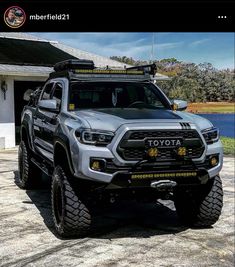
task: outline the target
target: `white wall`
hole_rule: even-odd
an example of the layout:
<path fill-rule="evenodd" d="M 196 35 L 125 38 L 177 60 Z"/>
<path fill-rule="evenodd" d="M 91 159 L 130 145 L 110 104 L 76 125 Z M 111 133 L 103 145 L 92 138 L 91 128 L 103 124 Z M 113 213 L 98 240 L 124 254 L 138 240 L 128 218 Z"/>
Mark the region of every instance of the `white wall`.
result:
<path fill-rule="evenodd" d="M 8 78 L 4 77 L 0 77 L 0 84 L 1 86 L 1 81 L 4 79 L 6 82 L 8 90 L 7 89 L 6 96 L 6 100 L 4 100 L 4 95 L 1 89 L 0 92 L 0 137 L 3 137 L 5 140 L 5 144 L 3 148 L 7 148 L 14 147 L 15 145 L 15 131 L 14 104 L 14 82 L 13 78 L 8 77 Z"/>
<path fill-rule="evenodd" d="M 0 123 L 0 138 L 4 138 L 2 143 L 2 147 L 0 147 L 1 148 L 10 148 L 15 147 L 15 123 Z"/>
<path fill-rule="evenodd" d="M 4 80 L 6 81 L 8 90 L 7 89 L 6 96 L 6 100 L 4 100 L 4 95 L 0 88 L 0 135 L 1 141 L 0 143 L 2 147 L 0 147 L 1 148 L 10 148 L 15 147 L 15 126 L 14 105 L 14 80 L 25 81 L 45 81 L 46 78 L 36 77 L 30 77 L 10 76 L 6 77 L 0 76 L 0 87 L 1 85 L 1 81 Z M 6 139 L 5 140 L 5 145 L 3 145 L 2 138 Z M 18 101 L 22 101 L 20 98 L 19 100 L 15 100 Z"/>

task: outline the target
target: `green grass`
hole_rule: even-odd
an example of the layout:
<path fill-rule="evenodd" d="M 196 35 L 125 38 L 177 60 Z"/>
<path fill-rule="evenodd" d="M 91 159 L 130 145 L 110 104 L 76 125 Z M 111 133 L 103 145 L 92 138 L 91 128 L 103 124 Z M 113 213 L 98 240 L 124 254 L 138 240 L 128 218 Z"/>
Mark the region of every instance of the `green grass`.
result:
<path fill-rule="evenodd" d="M 234 113 L 235 110 L 233 105 L 229 106 L 224 106 L 220 107 L 220 106 L 215 107 L 211 107 L 209 106 L 201 109 L 200 112 L 215 113 Z"/>
<path fill-rule="evenodd" d="M 221 139 L 222 145 L 223 143 L 224 154 L 227 155 L 235 156 L 235 138 L 231 138 L 225 137 L 222 136 Z"/>
<path fill-rule="evenodd" d="M 188 107 L 188 111 L 191 111 L 195 113 L 235 113 L 235 103 L 233 102 L 208 102 L 206 103 L 189 103 Z"/>

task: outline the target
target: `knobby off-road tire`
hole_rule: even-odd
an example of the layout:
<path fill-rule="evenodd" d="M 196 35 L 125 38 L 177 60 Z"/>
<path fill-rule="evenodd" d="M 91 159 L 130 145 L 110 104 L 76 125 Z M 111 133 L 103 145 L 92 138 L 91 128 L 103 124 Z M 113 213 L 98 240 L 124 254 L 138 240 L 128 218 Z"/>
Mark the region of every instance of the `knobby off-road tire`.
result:
<path fill-rule="evenodd" d="M 19 186 L 23 189 L 34 189 L 38 187 L 40 183 L 40 171 L 30 160 L 30 156 L 31 152 L 24 141 L 21 141 L 19 147 L 18 153 L 19 179 Z"/>
<path fill-rule="evenodd" d="M 220 216 L 223 204 L 223 195 L 222 184 L 221 180 L 219 176 L 215 176 L 208 186 L 204 192 L 197 191 L 190 194 L 181 191 L 175 193 L 175 199 L 174 201 L 177 213 L 182 222 L 188 225 L 192 225 L 198 227 L 208 227 L 216 223 Z"/>
<path fill-rule="evenodd" d="M 86 235 L 89 230 L 91 222 L 91 217 L 88 209 L 87 208 L 78 197 L 69 182 L 63 169 L 59 166 L 57 166 L 54 171 L 52 179 L 51 197 L 52 205 L 52 213 L 55 226 L 57 232 L 61 237 L 82 236 Z"/>

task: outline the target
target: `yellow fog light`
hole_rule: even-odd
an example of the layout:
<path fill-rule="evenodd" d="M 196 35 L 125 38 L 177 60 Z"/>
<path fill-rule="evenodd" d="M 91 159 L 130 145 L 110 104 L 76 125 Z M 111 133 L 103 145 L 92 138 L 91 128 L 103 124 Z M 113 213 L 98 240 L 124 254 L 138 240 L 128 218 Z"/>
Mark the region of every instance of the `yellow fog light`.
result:
<path fill-rule="evenodd" d="M 150 148 L 148 151 L 148 156 L 151 157 L 156 157 L 158 155 L 158 151 L 157 148 L 153 147 L 155 148 Z"/>
<path fill-rule="evenodd" d="M 187 152 L 187 149 L 184 147 L 179 147 L 177 152 L 179 156 L 186 156 Z"/>
<path fill-rule="evenodd" d="M 216 166 L 218 163 L 218 158 L 216 157 L 211 157 L 210 162 L 211 166 Z"/>
<path fill-rule="evenodd" d="M 94 171 L 99 171 L 101 169 L 100 164 L 100 162 L 98 161 L 93 161 L 91 165 L 91 169 L 96 170 Z"/>
<path fill-rule="evenodd" d="M 104 171 L 106 167 L 106 161 L 105 159 L 101 159 L 91 158 L 90 163 L 90 168 L 95 171 Z"/>

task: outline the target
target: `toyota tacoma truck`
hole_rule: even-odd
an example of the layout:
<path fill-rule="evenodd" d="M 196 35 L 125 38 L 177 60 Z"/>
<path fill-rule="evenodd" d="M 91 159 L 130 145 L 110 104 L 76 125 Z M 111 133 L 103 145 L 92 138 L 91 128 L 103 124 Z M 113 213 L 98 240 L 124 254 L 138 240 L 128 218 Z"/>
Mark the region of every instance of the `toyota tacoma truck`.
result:
<path fill-rule="evenodd" d="M 56 231 L 60 236 L 83 235 L 88 233 L 92 222 L 92 211 L 98 203 L 125 201 L 133 200 L 155 202 L 159 199 L 169 199 L 173 201 L 180 220 L 185 224 L 201 227 L 207 227 L 213 225 L 218 219 L 221 213 L 223 202 L 223 196 L 222 185 L 219 173 L 222 167 L 223 157 L 223 152 L 218 129 L 213 126 L 211 122 L 197 115 L 185 112 L 187 102 L 180 100 L 169 100 L 165 94 L 153 81 L 156 68 L 155 64 L 121 69 L 116 69 L 107 67 L 103 69 L 95 67 L 93 61 L 77 59 L 60 62 L 56 64 L 45 85 L 31 94 L 29 102 L 23 109 L 21 120 L 21 141 L 19 147 L 19 182 L 22 189 L 31 189 L 40 183 L 40 170 L 52 177 L 51 192 L 52 213 Z"/>

